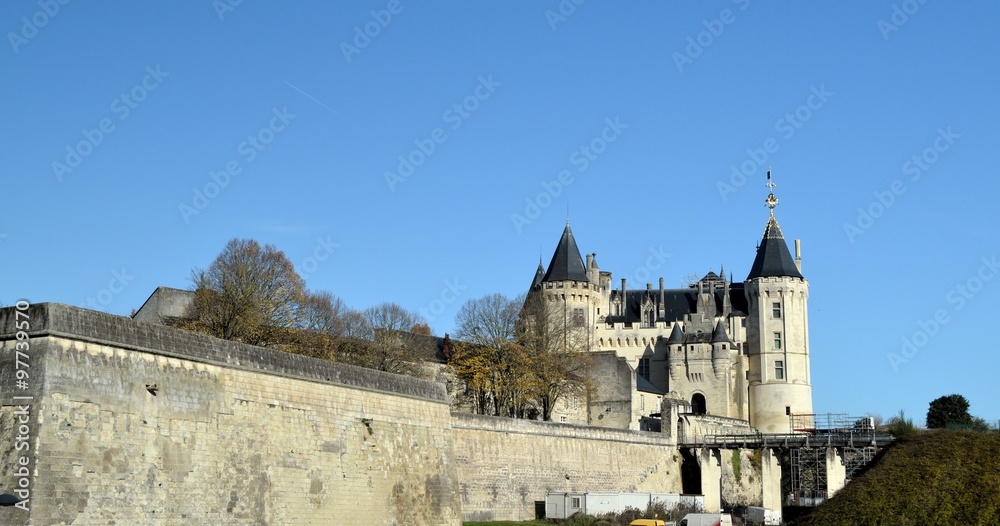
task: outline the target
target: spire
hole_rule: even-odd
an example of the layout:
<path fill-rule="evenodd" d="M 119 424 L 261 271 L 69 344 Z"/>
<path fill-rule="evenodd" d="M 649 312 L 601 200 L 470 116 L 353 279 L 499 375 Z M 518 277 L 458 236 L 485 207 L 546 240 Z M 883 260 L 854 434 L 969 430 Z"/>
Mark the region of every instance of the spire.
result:
<path fill-rule="evenodd" d="M 767 181 L 766 185 L 769 189 L 769 193 L 768 197 L 765 202 L 768 207 L 769 207 L 772 218 L 774 214 L 774 209 L 778 204 L 778 200 L 773 193 L 773 189 L 776 185 L 773 181 L 771 177 L 771 170 L 769 169 L 767 173 Z"/>
<path fill-rule="evenodd" d="M 713 332 L 712 336 L 711 343 L 732 343 L 726 332 L 723 320 L 719 320 Z"/>
<path fill-rule="evenodd" d="M 542 283 L 545 274 L 545 270 L 542 265 L 542 261 L 540 257 L 538 267 L 535 274 L 529 291 L 534 290 Z"/>
<path fill-rule="evenodd" d="M 587 282 L 586 270 L 578 247 L 569 225 L 567 224 L 546 272 L 543 277 L 542 282 L 563 281 L 569 280 Z"/>
<path fill-rule="evenodd" d="M 767 185 L 770 191 L 766 203 L 770 210 L 770 216 L 761 241 L 757 249 L 757 253 L 747 280 L 761 277 L 780 276 L 803 278 L 796 266 L 789 251 L 780 228 L 774 214 L 774 208 L 778 205 L 778 200 L 773 193 L 774 184 L 771 179 L 771 174 L 768 170 L 768 180 Z"/>

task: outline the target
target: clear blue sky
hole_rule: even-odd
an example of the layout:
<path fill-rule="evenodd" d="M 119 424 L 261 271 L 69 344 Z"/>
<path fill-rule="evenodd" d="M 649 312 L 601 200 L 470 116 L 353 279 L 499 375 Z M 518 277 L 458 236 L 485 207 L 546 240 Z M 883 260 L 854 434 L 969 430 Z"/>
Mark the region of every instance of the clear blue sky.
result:
<path fill-rule="evenodd" d="M 246 0 L 229 11 L 205 0 L 167 3 L 73 2 L 55 7 L 34 1 L 2 2 L 3 175 L 6 212 L 0 220 L 0 301 L 62 302 L 128 316 L 159 285 L 188 288 L 191 268 L 207 266 L 231 237 L 247 237 L 278 246 L 306 275 L 309 288 L 330 291 L 358 309 L 390 300 L 429 314 L 436 334 L 454 330 L 453 315 L 464 301 L 490 293 L 519 294 L 529 285 L 540 255 L 547 263 L 569 214 L 582 252 L 596 252 L 602 269 L 635 276 L 652 260 L 651 282 L 663 275 L 669 287 L 723 265 L 739 280 L 745 278 L 767 219 L 765 171 L 772 167 L 781 203 L 776 214 L 788 240 L 803 239 L 804 273 L 811 283 L 810 320 L 815 410 L 889 415 L 903 408 L 922 424 L 930 399 L 957 391 L 971 400 L 973 414 L 1000 419 L 995 334 L 1000 285 L 992 262 L 1000 252 L 996 224 L 1000 4 L 990 2 L 899 1 L 800 3 L 719 0 L 694 4 L 674 2 L 314 2 L 281 3 Z M 649 251 L 670 253 L 662 264 Z M 904 351 L 904 337 L 918 343 Z"/>

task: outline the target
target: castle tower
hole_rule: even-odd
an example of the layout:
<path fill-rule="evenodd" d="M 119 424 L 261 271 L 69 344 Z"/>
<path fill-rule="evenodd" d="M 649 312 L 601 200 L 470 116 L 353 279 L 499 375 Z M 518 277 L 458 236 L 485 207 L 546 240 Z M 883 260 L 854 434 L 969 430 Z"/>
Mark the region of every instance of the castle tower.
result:
<path fill-rule="evenodd" d="M 745 292 L 748 302 L 747 337 L 749 365 L 749 416 L 751 425 L 765 433 L 781 433 L 790 431 L 790 415 L 812 413 L 807 310 L 808 282 L 801 274 L 789 251 L 774 215 L 774 209 L 778 202 L 773 193 L 773 184 L 768 171 L 768 186 L 771 190 L 766 201 L 771 213 L 750 272 L 745 281 Z"/>
<path fill-rule="evenodd" d="M 599 300 L 599 286 L 592 278 L 598 275 L 599 271 L 594 254 L 588 254 L 585 266 L 568 221 L 550 262 L 543 275 L 541 264 L 536 272 L 532 287 L 532 292 L 540 292 L 547 306 L 547 318 L 549 323 L 563 335 L 564 344 L 568 349 L 583 350 L 590 350 L 590 331 L 595 319 L 595 307 Z"/>

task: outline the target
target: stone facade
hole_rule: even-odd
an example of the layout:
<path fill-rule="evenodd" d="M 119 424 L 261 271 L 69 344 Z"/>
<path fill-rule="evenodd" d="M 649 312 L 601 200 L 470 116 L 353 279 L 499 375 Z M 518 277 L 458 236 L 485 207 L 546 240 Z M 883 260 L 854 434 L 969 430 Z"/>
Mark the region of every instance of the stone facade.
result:
<path fill-rule="evenodd" d="M 453 423 L 464 520 L 529 520 L 535 517 L 535 502 L 545 501 L 545 494 L 552 492 L 626 492 L 681 493 L 680 455 L 674 442 L 661 434 L 577 426 L 556 423 L 488 417 L 455 413 Z"/>
<path fill-rule="evenodd" d="M 548 267 L 540 265 L 527 295 L 544 300 L 546 323 L 555 324 L 556 330 L 572 335 L 581 351 L 615 353 L 659 394 L 689 400 L 693 412 L 745 420 L 766 432 L 789 432 L 789 415 L 812 413 L 807 313 L 808 283 L 801 275 L 798 241 L 793 261 L 772 212 L 751 270 L 743 282 L 735 282 L 720 269 L 720 274 L 711 271 L 699 280 L 682 289 L 665 289 L 663 277 L 655 288 L 651 282 L 639 289 L 629 289 L 625 278 L 618 287 L 612 280 L 612 274 L 598 267 L 596 252 L 587 254 L 585 263 L 569 225 L 565 228 Z M 624 428 L 639 429 L 643 419 L 657 410 L 641 411 L 633 406 L 615 409 L 631 419 Z M 589 401 L 591 405 L 635 398 L 628 393 L 602 393 Z M 600 413 L 588 413 L 587 425 L 619 427 L 619 419 L 598 420 Z M 772 210 L 777 201 L 772 194 L 767 201 Z"/>
<path fill-rule="evenodd" d="M 459 525 L 461 509 L 447 396 L 442 385 L 239 344 L 61 305 L 43 304 L 30 307 L 30 388 L 13 393 L 15 309 L 0 310 L 0 387 L 3 407 L 0 422 L 0 488 L 18 488 L 17 466 L 25 456 L 31 473 L 29 511 L 0 507 L 0 524 L 92 524 L 396 524 Z M 18 451 L 15 396 L 30 396 L 27 449 Z"/>

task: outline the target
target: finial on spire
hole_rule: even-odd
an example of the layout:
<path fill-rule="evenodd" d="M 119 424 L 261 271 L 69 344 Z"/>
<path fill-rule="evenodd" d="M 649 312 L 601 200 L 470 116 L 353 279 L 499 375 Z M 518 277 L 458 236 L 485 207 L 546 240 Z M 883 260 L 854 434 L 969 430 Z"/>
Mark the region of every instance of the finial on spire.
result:
<path fill-rule="evenodd" d="M 771 175 L 771 170 L 769 169 L 767 173 L 767 181 L 766 185 L 769 189 L 769 194 L 765 202 L 768 207 L 769 207 L 772 217 L 774 213 L 774 209 L 778 204 L 778 200 L 773 193 L 773 189 L 776 185 L 773 181 Z"/>

